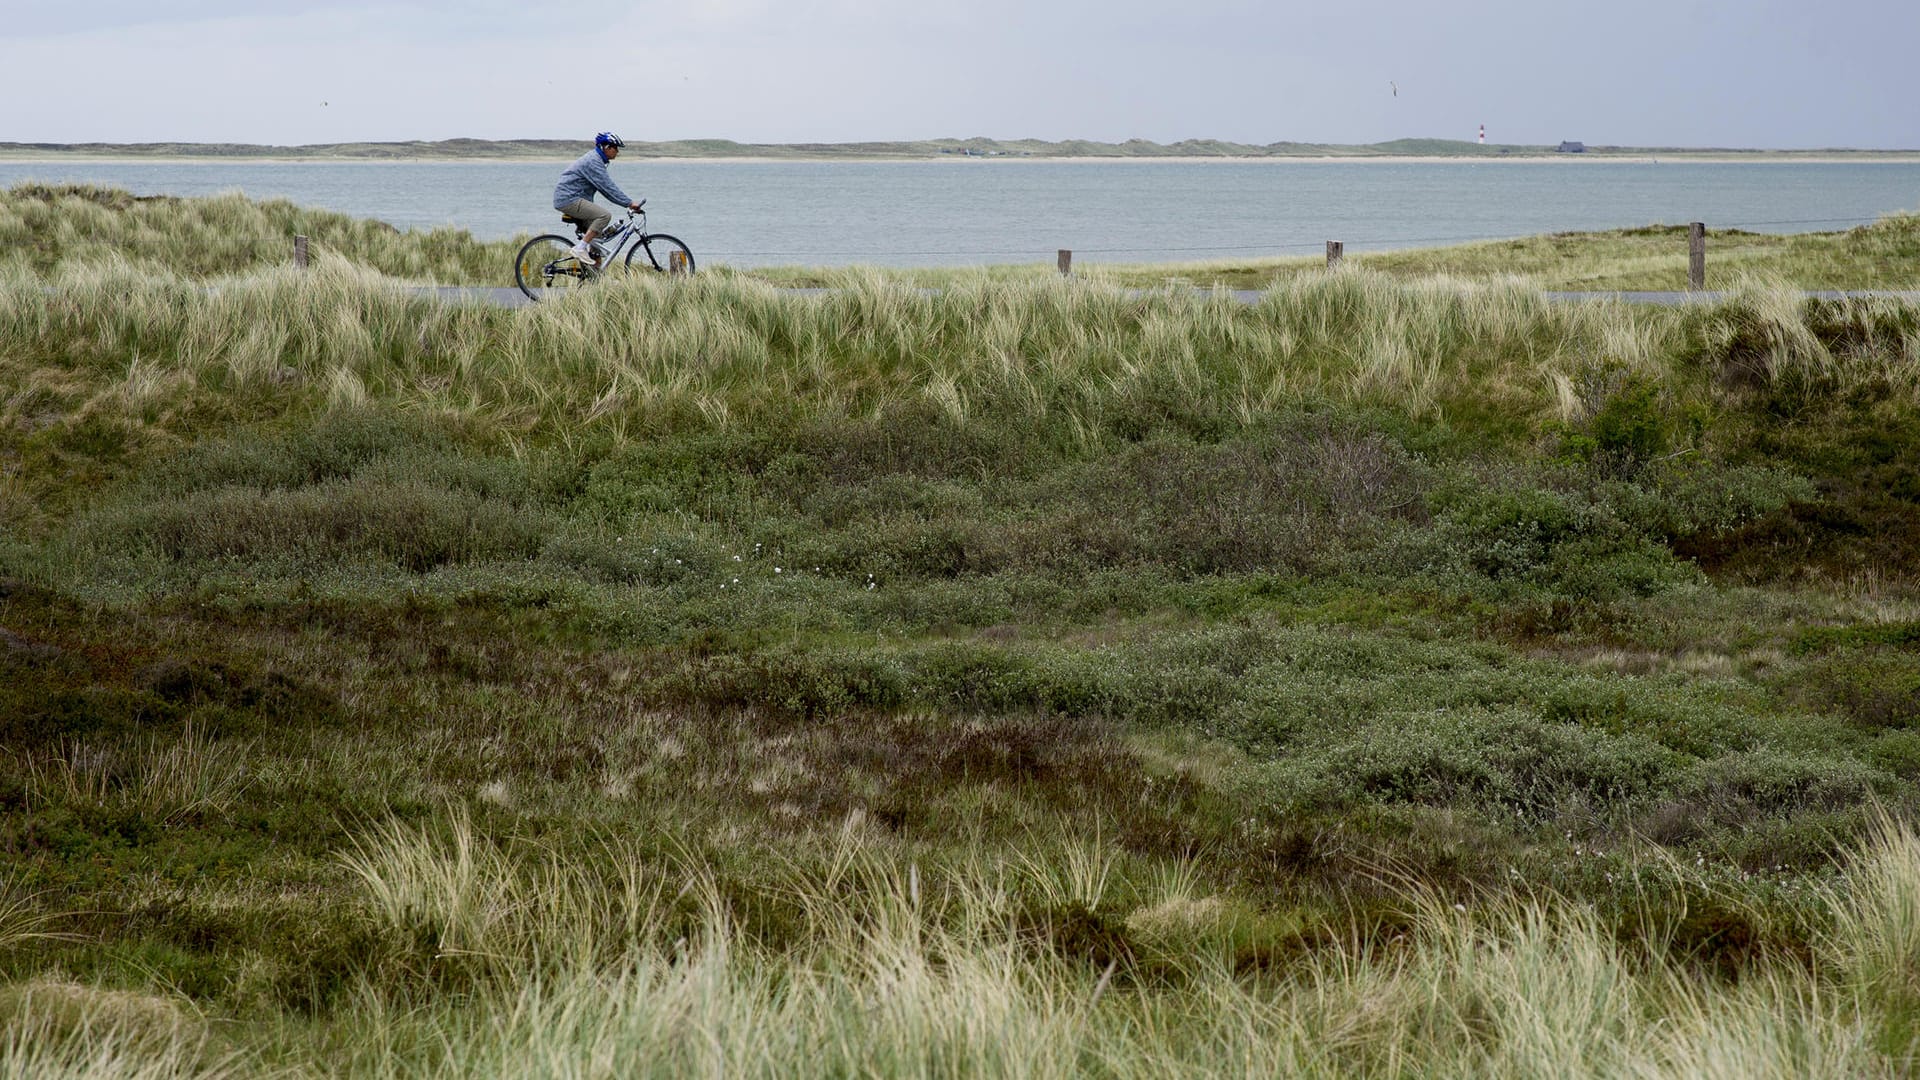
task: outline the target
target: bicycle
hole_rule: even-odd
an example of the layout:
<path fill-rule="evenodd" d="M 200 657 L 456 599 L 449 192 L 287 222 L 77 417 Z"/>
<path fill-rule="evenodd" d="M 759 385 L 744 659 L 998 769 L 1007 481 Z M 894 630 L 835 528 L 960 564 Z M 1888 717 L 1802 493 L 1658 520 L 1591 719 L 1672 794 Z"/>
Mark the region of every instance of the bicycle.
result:
<path fill-rule="evenodd" d="M 585 235 L 586 223 L 576 218 L 563 216 L 562 221 L 575 227 L 574 241 L 553 233 L 533 237 L 520 249 L 515 262 L 515 283 L 534 302 L 587 286 L 613 269 L 623 247 L 627 250 L 620 264 L 621 272 L 650 272 L 691 275 L 695 270 L 695 259 L 686 244 L 671 235 L 646 232 L 645 199 L 636 209 L 615 223 L 607 233 L 594 241 L 593 247 L 604 252 L 597 266 L 583 263 L 571 252 L 574 242 Z"/>

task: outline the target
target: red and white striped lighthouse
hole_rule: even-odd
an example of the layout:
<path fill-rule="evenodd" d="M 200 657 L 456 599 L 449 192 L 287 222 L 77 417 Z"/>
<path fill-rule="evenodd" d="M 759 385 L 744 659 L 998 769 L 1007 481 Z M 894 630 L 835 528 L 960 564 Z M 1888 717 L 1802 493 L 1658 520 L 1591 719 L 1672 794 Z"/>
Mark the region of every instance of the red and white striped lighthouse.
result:
<path fill-rule="evenodd" d="M 1486 134 L 1484 124 L 1481 124 L 1479 128 L 1479 133 L 1478 140 L 1479 144 L 1484 145 L 1486 141 Z"/>

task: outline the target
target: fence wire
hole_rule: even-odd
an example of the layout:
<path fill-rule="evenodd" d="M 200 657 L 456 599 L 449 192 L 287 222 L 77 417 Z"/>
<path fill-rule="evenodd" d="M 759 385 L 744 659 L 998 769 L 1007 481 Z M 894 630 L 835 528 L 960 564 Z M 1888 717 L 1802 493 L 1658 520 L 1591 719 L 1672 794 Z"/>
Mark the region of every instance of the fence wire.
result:
<path fill-rule="evenodd" d="M 896 250 L 811 248 L 803 251 L 727 249 L 702 252 L 702 257 L 716 259 L 744 258 L 817 260 L 821 258 L 885 259 L 914 258 L 1045 260 L 1054 258 L 1059 248 L 1008 247 L 1000 248 Z M 1230 255 L 1265 254 L 1276 256 L 1320 251 L 1328 241 L 1281 241 L 1241 244 L 1214 244 L 1092 247 L 1070 249 L 1074 256 Z M 1361 246 L 1382 250 L 1428 245 L 1442 245 L 1522 239 L 1535 234 L 1490 235 L 1472 234 L 1408 236 L 1369 236 L 1340 240 L 1350 249 Z M 1801 226 L 1862 226 L 1873 221 L 1856 217 L 1740 221 L 1709 225 L 1708 232 Z M 291 236 L 226 239 L 227 246 L 240 248 L 252 258 L 279 252 L 291 259 L 294 245 Z M 321 254 L 324 246 L 317 239 L 311 241 L 310 258 Z M 1569 231 L 1608 231 L 1600 228 Z"/>
<path fill-rule="evenodd" d="M 810 249 L 801 251 L 731 249 L 710 251 L 709 256 L 718 259 L 748 256 L 773 259 L 866 258 L 1002 258 L 1042 260 L 1054 257 L 1059 248 L 1024 247 L 953 250 Z M 1245 244 L 1167 245 L 1076 248 L 1069 249 L 1075 257 L 1164 254 L 1191 255 L 1265 253 L 1277 255 L 1321 250 L 1327 240 L 1283 241 Z M 1350 247 L 1362 245 L 1378 249 L 1519 239 L 1533 234 L 1486 235 L 1478 234 L 1443 236 L 1376 236 L 1339 240 Z M 1857 226 L 1871 224 L 1873 220 L 1856 217 L 1731 222 L 1710 224 L 1707 232 L 1798 226 L 1840 225 Z M 1569 231 L 1609 231 L 1604 229 L 1582 229 Z"/>

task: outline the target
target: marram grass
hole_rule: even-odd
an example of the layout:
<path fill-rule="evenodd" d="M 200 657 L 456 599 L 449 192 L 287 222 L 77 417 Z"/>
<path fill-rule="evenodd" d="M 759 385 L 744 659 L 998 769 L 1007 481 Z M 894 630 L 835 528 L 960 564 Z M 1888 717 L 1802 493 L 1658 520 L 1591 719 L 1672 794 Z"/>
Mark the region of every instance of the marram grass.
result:
<path fill-rule="evenodd" d="M 124 191 L 87 186 L 22 183 L 0 194 L 0 267 L 45 275 L 61 270 L 124 259 L 147 268 L 204 280 L 233 278 L 291 265 L 296 234 L 310 238 L 310 257 L 318 264 L 341 262 L 364 266 L 384 275 L 416 282 L 509 283 L 512 259 L 520 238 L 484 243 L 452 226 L 403 233 L 381 222 L 300 207 L 286 200 L 252 201 L 237 191 L 210 197 L 136 196 Z"/>
<path fill-rule="evenodd" d="M 652 858 L 615 840 L 565 856 L 492 840 L 459 814 L 436 829 L 378 826 L 339 856 L 360 889 L 349 903 L 371 920 L 383 945 L 343 1008 L 325 1024 L 212 1025 L 179 1000 L 39 979 L 0 993 L 0 1061 L 13 1075 L 572 1076 L 1401 1076 L 1674 1076 L 1775 1077 L 1893 1075 L 1911 1061 L 1876 1040 L 1890 1006 L 1911 1004 L 1859 979 L 1881 968 L 1883 937 L 1849 932 L 1903 917 L 1889 908 L 1914 890 L 1911 832 L 1891 825 L 1832 889 L 1841 911 L 1828 949 L 1811 965 L 1764 963 L 1731 985 L 1703 978 L 1653 940 L 1623 944 L 1579 906 L 1549 897 L 1454 905 L 1416 894 L 1396 937 L 1326 941 L 1266 970 L 1236 971 L 1208 944 L 1247 915 L 1243 900 L 1196 893 L 1189 882 L 1132 896 L 1113 909 L 1162 949 L 1091 965 L 1056 951 L 1062 940 L 1023 921 L 1023 901 L 1052 887 L 1031 879 L 1039 861 L 904 866 L 854 824 L 814 863 L 776 861 L 749 886 L 796 914 L 798 931 L 780 944 L 753 937 L 732 918 L 720 884 L 694 861 Z M 429 982 L 452 979 L 466 989 L 417 1001 Z M 1095 894 L 1079 910 L 1104 911 L 1117 898 Z"/>
<path fill-rule="evenodd" d="M 1552 302 L 1518 281 L 1474 284 L 1443 279 L 1406 283 L 1357 271 L 1274 284 L 1256 303 L 1177 290 L 1140 294 L 1085 282 L 970 280 L 930 294 L 872 276 L 850 275 L 832 295 L 799 297 L 733 277 L 628 281 L 520 312 L 439 301 L 350 266 L 273 273 L 212 286 L 112 263 L 0 280 L 0 342 L 14 392 L 4 406 L 14 418 L 50 410 L 175 430 L 209 408 L 288 412 L 379 403 L 549 435 L 711 429 L 924 412 L 956 427 L 985 422 L 1054 432 L 1076 442 L 1153 415 L 1235 427 L 1307 402 L 1336 401 L 1434 419 L 1462 411 L 1528 423 L 1567 418 L 1576 405 L 1572 383 L 1597 364 L 1623 365 L 1696 395 L 1717 372 L 1688 369 L 1689 353 L 1740 348 L 1761 379 L 1797 369 L 1822 378 L 1892 380 L 1911 393 L 1920 333 L 1902 326 L 1895 301 L 1848 300 L 1836 313 L 1882 339 L 1872 350 L 1837 352 L 1814 335 L 1796 298 L 1757 284 L 1717 308 L 1684 311 Z"/>

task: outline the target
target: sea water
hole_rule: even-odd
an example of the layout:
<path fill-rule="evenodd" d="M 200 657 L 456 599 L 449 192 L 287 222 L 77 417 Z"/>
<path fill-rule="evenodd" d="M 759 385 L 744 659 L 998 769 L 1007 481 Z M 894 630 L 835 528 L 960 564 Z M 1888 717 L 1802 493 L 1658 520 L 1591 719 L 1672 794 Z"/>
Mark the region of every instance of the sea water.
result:
<path fill-rule="evenodd" d="M 671 161 L 622 157 L 611 171 L 631 196 L 647 198 L 650 228 L 681 237 L 705 265 L 957 265 L 1053 261 L 1058 249 L 1072 249 L 1076 263 L 1192 260 L 1316 254 L 1334 240 L 1354 251 L 1431 246 L 1531 234 L 1703 221 L 1711 228 L 1783 233 L 1843 229 L 1890 213 L 1920 211 L 1920 162 L 1738 162 L 1566 159 L 1438 161 L 1241 160 L 1225 161 L 950 159 L 903 161 Z M 232 191 L 380 219 L 404 230 L 456 226 L 487 240 L 559 228 L 549 197 L 563 161 L 357 162 L 0 160 L 0 187 L 28 180 L 104 184 L 143 194 L 201 195 Z"/>

